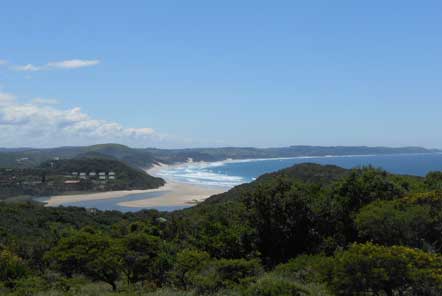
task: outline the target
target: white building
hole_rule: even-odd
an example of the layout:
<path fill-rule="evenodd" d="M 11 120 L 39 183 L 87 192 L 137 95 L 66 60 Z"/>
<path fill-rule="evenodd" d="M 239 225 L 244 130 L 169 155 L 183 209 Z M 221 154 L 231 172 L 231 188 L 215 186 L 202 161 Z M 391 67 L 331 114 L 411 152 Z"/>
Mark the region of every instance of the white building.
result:
<path fill-rule="evenodd" d="M 106 173 L 104 172 L 99 172 L 98 176 L 99 174 L 99 179 L 102 180 L 106 180 Z"/>

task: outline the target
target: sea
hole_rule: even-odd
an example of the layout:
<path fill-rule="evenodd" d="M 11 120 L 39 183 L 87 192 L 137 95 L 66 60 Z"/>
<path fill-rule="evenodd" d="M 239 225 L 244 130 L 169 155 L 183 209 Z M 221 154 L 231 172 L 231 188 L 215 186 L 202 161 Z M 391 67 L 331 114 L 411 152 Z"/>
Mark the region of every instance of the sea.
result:
<path fill-rule="evenodd" d="M 229 160 L 214 162 L 190 162 L 179 165 L 170 166 L 158 171 L 157 176 L 177 182 L 192 184 L 211 187 L 219 187 L 227 190 L 235 186 L 245 183 L 251 182 L 261 175 L 283 169 L 297 164 L 304 163 L 330 164 L 346 168 L 356 168 L 370 165 L 374 167 L 381 168 L 391 173 L 411 175 L 424 176 L 429 172 L 434 171 L 442 171 L 442 153 L 430 153 L 426 154 L 405 154 L 383 155 L 361 155 L 306 157 L 238 160 Z M 76 202 L 63 204 L 63 206 L 76 206 L 90 208 L 96 208 L 100 210 L 116 210 L 125 212 L 142 210 L 144 208 L 131 208 L 119 206 L 118 203 L 128 201 L 158 197 L 159 192 L 152 192 L 141 194 L 130 194 L 124 197 L 112 199 Z M 172 211 L 182 209 L 189 206 L 181 206 L 179 207 L 163 207 L 155 209 L 162 211 Z"/>
<path fill-rule="evenodd" d="M 230 160 L 204 163 L 200 162 L 196 163 L 188 163 L 167 168 L 159 172 L 160 176 L 180 182 L 210 186 L 217 186 L 230 188 L 240 184 L 250 182 L 263 174 L 280 170 L 297 164 L 306 163 L 315 163 L 325 165 L 335 165 L 346 168 L 356 168 L 366 166 L 371 166 L 383 169 L 391 173 L 411 175 L 424 176 L 431 171 L 442 171 L 442 153 L 429 153 L 427 154 L 401 154 L 387 155 L 331 156 L 282 158 L 266 159 L 240 160 Z"/>

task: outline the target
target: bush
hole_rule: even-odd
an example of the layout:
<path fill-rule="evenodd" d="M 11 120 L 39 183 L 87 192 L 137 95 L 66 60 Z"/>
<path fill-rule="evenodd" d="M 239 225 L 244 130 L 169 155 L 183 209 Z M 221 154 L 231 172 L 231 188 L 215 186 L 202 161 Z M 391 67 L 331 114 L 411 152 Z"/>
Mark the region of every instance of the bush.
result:
<path fill-rule="evenodd" d="M 177 254 L 175 265 L 173 270 L 170 275 L 171 280 L 174 285 L 178 287 L 186 289 L 191 286 L 192 280 L 201 270 L 204 266 L 210 262 L 210 257 L 208 253 L 195 250 L 185 249 Z"/>
<path fill-rule="evenodd" d="M 27 271 L 26 267 L 22 261 L 22 259 L 7 250 L 0 250 L 0 282 L 3 282 L 5 286 L 10 288 L 15 286 L 15 281 L 19 280 L 25 276 Z"/>
<path fill-rule="evenodd" d="M 420 247 L 422 239 L 430 239 L 430 232 L 433 220 L 430 214 L 430 207 L 426 205 L 417 205 L 403 202 L 402 200 L 397 200 L 393 201 L 376 201 L 361 209 L 355 219 L 356 227 L 358 231 L 358 236 L 363 239 L 372 241 L 376 243 L 388 245 L 405 245 L 413 247 Z"/>
<path fill-rule="evenodd" d="M 221 259 L 213 262 L 212 264 L 206 266 L 194 279 L 194 286 L 199 293 L 214 293 L 222 289 L 233 289 L 252 282 L 255 278 L 263 272 L 262 268 L 258 260 L 232 259 Z"/>
<path fill-rule="evenodd" d="M 266 277 L 261 279 L 255 283 L 245 290 L 243 294 L 245 296 L 298 296 L 311 295 L 308 290 L 299 285 L 298 285 L 291 281 L 276 277 Z"/>
<path fill-rule="evenodd" d="M 322 273 L 323 267 L 329 265 L 333 259 L 332 258 L 319 255 L 303 255 L 289 261 L 288 263 L 279 265 L 275 268 L 274 273 L 280 276 L 288 278 L 305 283 L 310 282 L 322 282 Z"/>
<path fill-rule="evenodd" d="M 425 183 L 430 189 L 435 190 L 442 190 L 442 172 L 430 172 L 426 175 L 425 182 Z"/>
<path fill-rule="evenodd" d="M 42 278 L 38 277 L 28 277 L 17 280 L 13 291 L 10 295 L 25 296 L 33 296 L 39 292 L 43 292 L 48 290 L 49 286 L 47 282 Z"/>
<path fill-rule="evenodd" d="M 368 293 L 392 295 L 404 295 L 405 292 L 411 292 L 411 295 L 442 295 L 442 257 L 437 255 L 418 250 L 400 246 L 387 247 L 375 245 L 371 243 L 365 244 L 355 244 L 348 250 L 340 252 L 336 255 L 332 265 L 328 266 L 328 272 L 330 272 L 330 276 L 326 278 L 331 289 L 338 295 L 353 295 L 363 293 Z"/>

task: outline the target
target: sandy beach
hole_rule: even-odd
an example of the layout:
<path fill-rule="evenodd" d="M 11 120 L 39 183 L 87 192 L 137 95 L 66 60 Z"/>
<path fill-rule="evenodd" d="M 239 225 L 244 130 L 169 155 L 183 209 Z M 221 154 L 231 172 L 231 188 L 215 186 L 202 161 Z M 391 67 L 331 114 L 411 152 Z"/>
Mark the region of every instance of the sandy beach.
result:
<path fill-rule="evenodd" d="M 70 203 L 95 200 L 102 200 L 120 198 L 132 194 L 139 194 L 155 192 L 161 193 L 161 195 L 157 197 L 149 197 L 145 199 L 118 203 L 119 206 L 138 208 L 147 208 L 181 206 L 197 203 L 213 195 L 225 192 L 227 189 L 180 183 L 165 178 L 166 184 L 158 189 L 140 190 L 114 191 L 94 193 L 52 196 L 47 201 L 47 206 L 59 206 L 66 203 Z M 160 164 L 145 171 L 153 176 L 158 176 L 159 171 L 167 167 L 166 165 Z"/>

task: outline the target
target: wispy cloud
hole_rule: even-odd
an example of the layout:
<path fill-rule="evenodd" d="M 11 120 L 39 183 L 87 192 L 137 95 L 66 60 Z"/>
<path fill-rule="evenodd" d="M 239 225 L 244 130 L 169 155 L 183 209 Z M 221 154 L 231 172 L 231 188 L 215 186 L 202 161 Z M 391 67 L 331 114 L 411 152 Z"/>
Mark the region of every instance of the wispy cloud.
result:
<path fill-rule="evenodd" d="M 12 66 L 11 68 L 17 71 L 33 72 L 38 71 L 42 69 L 42 67 L 38 67 L 31 64 L 26 64 L 28 65 L 22 65 Z"/>
<path fill-rule="evenodd" d="M 12 69 L 17 71 L 32 72 L 55 69 L 75 69 L 94 66 L 99 64 L 101 60 L 89 60 L 75 59 L 70 60 L 66 60 L 62 61 L 50 62 L 44 65 L 37 65 L 31 64 L 21 65 L 17 65 L 11 66 L 11 70 Z"/>
<path fill-rule="evenodd" d="M 6 60 L 0 59 L 0 65 L 4 65 L 8 64 L 8 61 Z"/>
<path fill-rule="evenodd" d="M 51 62 L 46 65 L 50 68 L 70 69 L 73 69 L 87 67 L 98 65 L 101 62 L 98 60 L 86 60 L 75 59 L 71 60 L 67 60 L 58 62 Z"/>

